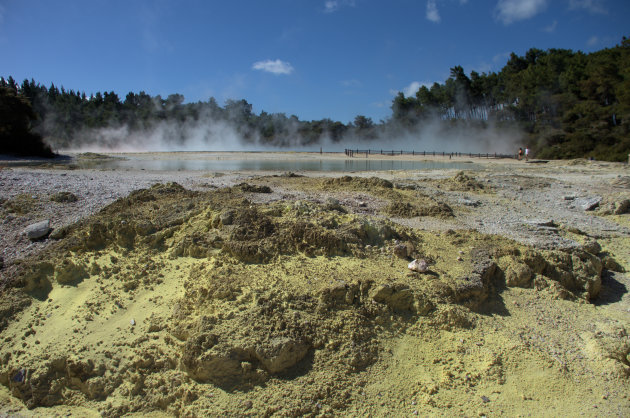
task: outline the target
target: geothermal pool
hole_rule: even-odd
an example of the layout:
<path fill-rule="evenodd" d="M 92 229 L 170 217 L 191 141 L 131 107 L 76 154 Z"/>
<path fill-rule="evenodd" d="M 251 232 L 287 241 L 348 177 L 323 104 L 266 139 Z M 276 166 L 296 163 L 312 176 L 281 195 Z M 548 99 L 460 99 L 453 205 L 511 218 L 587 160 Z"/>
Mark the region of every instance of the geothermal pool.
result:
<path fill-rule="evenodd" d="M 100 159 L 84 159 L 80 158 L 74 161 L 81 168 L 127 170 L 131 169 L 139 170 L 175 171 L 180 170 L 221 171 L 337 171 L 344 172 L 367 171 L 406 170 L 442 170 L 446 169 L 471 170 L 479 170 L 481 166 L 468 161 L 449 162 L 425 160 L 411 160 L 364 158 L 359 157 L 351 158 L 337 158 L 325 155 L 319 159 L 317 154 L 300 154 L 232 153 L 227 154 L 199 153 L 181 152 L 183 153 L 118 154 L 111 154 L 114 158 Z"/>

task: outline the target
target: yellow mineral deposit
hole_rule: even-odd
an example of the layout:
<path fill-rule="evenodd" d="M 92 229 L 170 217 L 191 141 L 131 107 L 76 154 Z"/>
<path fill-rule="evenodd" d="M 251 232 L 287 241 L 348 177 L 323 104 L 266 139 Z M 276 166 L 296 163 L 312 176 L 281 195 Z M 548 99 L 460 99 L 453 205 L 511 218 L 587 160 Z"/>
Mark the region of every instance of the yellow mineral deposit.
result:
<path fill-rule="evenodd" d="M 627 289 L 619 289 L 626 305 L 593 305 L 602 287 L 602 272 L 616 263 L 617 270 L 630 267 L 628 239 L 602 239 L 603 250 L 597 255 L 578 248 L 573 251 L 537 248 L 506 238 L 461 229 L 423 230 L 390 220 L 426 216 L 446 220 L 469 209 L 451 206 L 422 187 L 468 191 L 493 197 L 493 191 L 469 174 L 460 173 L 453 177 L 397 188 L 389 180 L 348 176 L 331 178 L 276 176 L 248 179 L 249 184 L 203 192 L 191 191 L 172 183 L 139 190 L 67 230 L 64 237 L 42 255 L 20 263 L 20 286 L 3 290 L 0 412 L 27 415 L 121 416 L 125 414 L 295 416 L 307 415 L 388 416 L 573 416 L 630 416 L 630 343 L 627 332 Z M 302 198 L 265 200 L 258 196 L 279 188 Z M 354 210 L 342 201 L 349 196 L 370 201 L 370 211 Z M 15 202 L 18 211 L 30 198 L 21 195 Z M 627 226 L 628 215 L 611 215 Z"/>

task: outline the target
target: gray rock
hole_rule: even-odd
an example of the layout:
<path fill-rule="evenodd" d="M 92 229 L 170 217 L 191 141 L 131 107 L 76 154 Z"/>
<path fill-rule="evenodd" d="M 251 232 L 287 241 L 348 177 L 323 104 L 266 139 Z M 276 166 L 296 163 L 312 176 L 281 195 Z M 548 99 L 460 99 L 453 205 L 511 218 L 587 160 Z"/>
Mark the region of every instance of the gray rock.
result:
<path fill-rule="evenodd" d="M 25 228 L 24 233 L 28 238 L 32 240 L 36 240 L 44 237 L 49 234 L 51 230 L 50 225 L 50 220 L 45 220 L 28 226 Z"/>
<path fill-rule="evenodd" d="M 585 197 L 583 198 L 576 198 L 573 202 L 573 207 L 587 211 L 591 211 L 598 207 L 602 199 L 601 197 Z"/>
<path fill-rule="evenodd" d="M 481 205 L 481 202 L 477 200 L 473 200 L 468 198 L 461 198 L 460 200 L 459 198 L 459 203 L 464 205 L 467 206 L 473 207 L 477 207 Z"/>

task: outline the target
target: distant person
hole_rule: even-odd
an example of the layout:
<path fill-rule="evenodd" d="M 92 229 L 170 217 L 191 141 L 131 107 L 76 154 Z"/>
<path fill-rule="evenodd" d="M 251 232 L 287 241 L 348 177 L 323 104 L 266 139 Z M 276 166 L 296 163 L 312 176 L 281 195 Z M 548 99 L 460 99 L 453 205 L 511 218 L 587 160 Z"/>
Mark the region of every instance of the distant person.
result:
<path fill-rule="evenodd" d="M 518 160 L 521 160 L 523 155 L 523 151 L 522 148 L 519 148 L 518 155 Z"/>
<path fill-rule="evenodd" d="M 528 161 L 529 151 L 530 151 L 528 147 L 526 147 L 525 152 L 525 160 Z"/>

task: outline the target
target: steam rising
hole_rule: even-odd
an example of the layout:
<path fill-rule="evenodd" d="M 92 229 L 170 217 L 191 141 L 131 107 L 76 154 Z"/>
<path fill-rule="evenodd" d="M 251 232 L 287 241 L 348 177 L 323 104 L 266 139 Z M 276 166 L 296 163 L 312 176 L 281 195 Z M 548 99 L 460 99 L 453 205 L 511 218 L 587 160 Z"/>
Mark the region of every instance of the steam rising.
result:
<path fill-rule="evenodd" d="M 201 123 L 179 124 L 164 122 L 159 123 L 156 127 L 140 131 L 131 129 L 126 125 L 113 128 L 108 128 L 86 131 L 76 137 L 74 143 L 79 144 L 78 148 L 66 151 L 95 152 L 163 152 L 186 151 L 241 151 L 258 149 L 256 143 L 244 146 L 245 142 L 243 138 L 234 128 L 224 121 L 219 121 L 211 123 Z"/>
<path fill-rule="evenodd" d="M 131 129 L 127 126 L 123 126 L 85 131 L 77 135 L 72 142 L 76 146 L 62 151 L 90 152 L 146 152 L 201 151 L 318 151 L 322 149 L 329 152 L 341 152 L 345 149 L 397 150 L 410 151 L 514 154 L 516 148 L 525 146 L 523 134 L 516 129 L 498 128 L 487 122 L 484 128 L 469 124 L 454 124 L 441 120 L 434 120 L 410 131 L 391 122 L 376 126 L 367 132 L 352 128 L 339 140 L 333 140 L 330 135 L 325 134 L 317 141 L 308 140 L 299 133 L 298 121 L 286 127 L 284 135 L 269 142 L 256 132 L 251 130 L 244 132 L 242 128 L 224 120 L 201 119 L 197 121 L 171 122 L 161 122 L 151 129 L 143 130 Z"/>

